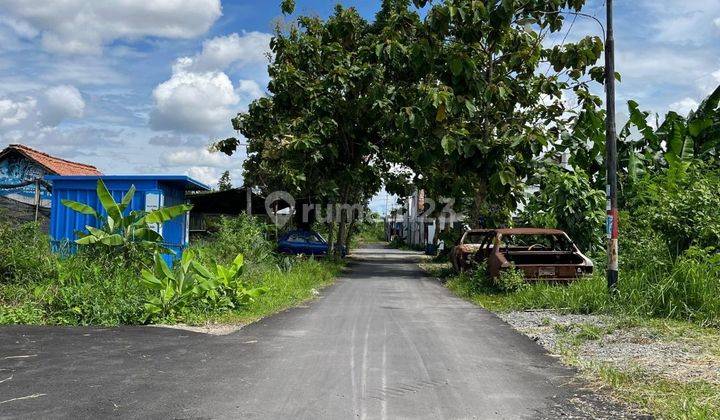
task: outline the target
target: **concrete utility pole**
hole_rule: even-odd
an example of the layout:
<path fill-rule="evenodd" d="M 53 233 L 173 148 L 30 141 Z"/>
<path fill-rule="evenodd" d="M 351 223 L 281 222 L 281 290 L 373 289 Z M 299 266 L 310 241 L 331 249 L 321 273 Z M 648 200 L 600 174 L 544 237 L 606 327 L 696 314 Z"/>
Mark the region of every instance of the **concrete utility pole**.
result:
<path fill-rule="evenodd" d="M 618 276 L 618 238 L 619 234 L 618 225 L 617 186 L 617 156 L 615 110 L 615 85 L 613 7 L 613 0 L 606 0 L 607 10 L 607 32 L 605 46 L 606 78 L 606 129 L 607 179 L 606 191 L 607 199 L 607 213 L 606 230 L 608 241 L 608 256 L 607 279 L 609 290 L 614 292 L 617 288 Z"/>

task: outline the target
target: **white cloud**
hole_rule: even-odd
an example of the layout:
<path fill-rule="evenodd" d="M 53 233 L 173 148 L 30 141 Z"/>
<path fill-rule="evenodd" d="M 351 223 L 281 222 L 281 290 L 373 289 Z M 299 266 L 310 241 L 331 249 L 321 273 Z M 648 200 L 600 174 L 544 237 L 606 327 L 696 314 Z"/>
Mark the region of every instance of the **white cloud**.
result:
<path fill-rule="evenodd" d="M 113 153 L 112 162 L 118 162 L 118 153 L 109 152 L 108 147 L 124 147 L 127 134 L 121 129 L 110 129 L 91 126 L 74 127 L 70 128 L 64 127 L 49 127 L 35 126 L 30 129 L 17 129 L 4 133 L 0 132 L 0 143 L 18 143 L 25 144 L 54 155 L 69 159 L 73 159 L 95 165 L 99 165 L 98 156 L 107 156 Z"/>
<path fill-rule="evenodd" d="M 252 80 L 240 80 L 236 89 L 236 93 L 243 99 L 245 99 L 248 103 L 255 99 L 259 98 L 265 95 L 265 94 L 261 86 L 256 81 Z"/>
<path fill-rule="evenodd" d="M 214 153 L 202 148 L 200 149 L 185 149 L 177 151 L 161 157 L 161 163 L 167 166 L 190 166 L 188 165 L 218 168 L 227 168 L 236 164 L 233 158 L 222 153 Z"/>
<path fill-rule="evenodd" d="M 679 49 L 657 48 L 647 48 L 643 50 L 627 50 L 619 51 L 617 57 L 617 66 L 624 79 L 629 79 L 649 81 L 655 84 L 668 83 L 677 83 L 701 76 L 712 58 L 698 55 Z"/>
<path fill-rule="evenodd" d="M 153 92 L 155 106 L 150 115 L 150 127 L 156 130 L 166 130 L 178 132 L 214 135 L 230 129 L 230 118 L 253 100 L 264 95 L 264 91 L 255 80 L 240 80 L 236 87 L 224 71 L 230 66 L 236 65 L 240 67 L 257 64 L 266 60 L 265 55 L 271 35 L 257 32 L 249 32 L 241 36 L 235 33 L 227 36 L 213 38 L 204 42 L 201 52 L 192 57 L 181 57 L 176 60 L 172 68 L 172 75 L 170 79 L 158 85 Z"/>
<path fill-rule="evenodd" d="M 186 57 L 179 59 L 175 69 L 180 70 L 199 72 L 219 70 L 225 69 L 232 65 L 243 66 L 268 63 L 267 55 L 270 51 L 269 46 L 271 38 L 270 34 L 252 31 L 241 35 L 235 33 L 210 39 L 203 42 L 202 52 L 191 58 Z"/>
<path fill-rule="evenodd" d="M 34 98 L 29 97 L 16 101 L 9 99 L 0 99 L 0 129 L 10 129 L 15 128 L 25 122 L 36 112 L 37 102 Z"/>
<path fill-rule="evenodd" d="M 198 166 L 194 166 L 189 168 L 185 171 L 186 175 L 203 183 L 213 188 L 218 182 L 222 172 L 221 170 L 214 168 Z"/>
<path fill-rule="evenodd" d="M 720 70 L 711 73 L 704 76 L 698 78 L 696 85 L 704 96 L 706 96 L 710 94 L 717 89 L 720 82 Z"/>
<path fill-rule="evenodd" d="M 715 27 L 719 24 L 716 18 L 720 12 L 720 3 L 716 0 L 694 0 L 690 2 L 686 0 L 665 0 L 661 2 L 654 0 L 645 0 L 643 4 L 647 10 L 647 15 L 654 29 L 654 36 L 657 41 L 679 45 L 693 44 L 700 45 L 708 41 L 715 33 Z"/>
<path fill-rule="evenodd" d="M 240 99 L 227 75 L 221 72 L 192 73 L 186 72 L 180 72 L 173 75 L 169 80 L 158 85 L 153 92 L 156 107 L 151 114 L 151 128 L 158 130 L 170 130 L 197 133 L 213 133 L 221 130 L 229 125 L 229 117 L 232 113 L 232 106 L 236 105 Z"/>
<path fill-rule="evenodd" d="M 697 101 L 693 99 L 688 97 L 676 102 L 669 105 L 669 109 L 678 113 L 683 116 L 687 116 L 691 112 L 697 109 L 699 105 Z"/>
<path fill-rule="evenodd" d="M 70 118 L 81 118 L 84 112 L 85 103 L 79 91 L 74 86 L 66 85 L 61 85 L 46 89 L 44 93 L 37 92 L 19 99 L 11 97 L 0 98 L 0 127 L 3 131 L 14 130 L 26 130 L 57 126 L 63 121 Z"/>
<path fill-rule="evenodd" d="M 45 92 L 40 115 L 42 123 L 47 126 L 55 126 L 65 119 L 70 118 L 78 118 L 82 117 L 85 107 L 85 103 L 78 89 L 73 86 L 67 85 L 60 85 L 49 89 Z"/>
<path fill-rule="evenodd" d="M 242 160 L 239 156 L 228 156 L 224 154 L 210 152 L 205 148 L 185 148 L 161 157 L 160 162 L 165 171 L 176 172 L 180 171 L 185 173 L 189 176 L 211 186 L 216 185 L 223 171 L 230 170 L 234 179 L 240 179 Z"/>
<path fill-rule="evenodd" d="M 39 34 L 44 48 L 50 51 L 62 53 L 98 53 L 102 51 L 103 46 L 117 39 L 137 39 L 148 36 L 171 38 L 192 38 L 205 33 L 221 14 L 221 0 L 74 0 L 39 2 L 23 0 L 0 0 L 0 6 L 11 20 L 7 24 L 24 36 Z"/>
<path fill-rule="evenodd" d="M 96 57 L 73 57 L 71 58 L 55 59 L 42 62 L 38 67 L 43 72 L 39 75 L 39 79 L 48 83 L 55 84 L 61 83 L 65 84 L 70 83 L 82 85 L 90 85 L 103 86 L 127 83 L 129 79 L 105 60 L 100 60 Z"/>
<path fill-rule="evenodd" d="M 12 29 L 16 34 L 22 38 L 30 39 L 36 37 L 39 33 L 37 29 L 36 29 L 26 22 L 11 18 L 10 17 L 0 16 L 0 23 L 5 25 Z"/>
<path fill-rule="evenodd" d="M 166 134 L 155 135 L 148 139 L 148 144 L 156 146 L 167 147 L 176 147 L 180 146 L 189 147 L 198 147 L 207 146 L 209 142 L 207 138 L 202 136 L 184 136 L 173 133 L 164 133 Z"/>
<path fill-rule="evenodd" d="M 238 186 L 243 184 L 242 169 L 215 168 L 200 166 L 193 166 L 184 170 L 185 174 L 211 187 L 211 188 L 216 187 L 222 174 L 226 169 L 230 170 L 231 181 L 234 186 Z"/>

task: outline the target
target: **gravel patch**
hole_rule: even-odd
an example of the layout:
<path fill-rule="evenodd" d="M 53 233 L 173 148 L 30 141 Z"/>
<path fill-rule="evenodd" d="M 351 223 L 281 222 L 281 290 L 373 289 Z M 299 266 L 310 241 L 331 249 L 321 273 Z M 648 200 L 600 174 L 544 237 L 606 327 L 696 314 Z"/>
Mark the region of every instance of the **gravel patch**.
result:
<path fill-rule="evenodd" d="M 616 328 L 616 323 L 611 317 L 594 315 L 560 314 L 553 311 L 526 311 L 503 313 L 497 315 L 516 329 L 536 341 L 551 353 L 556 354 L 561 351 L 563 346 L 567 346 L 568 340 L 581 334 L 581 338 L 574 341 L 574 352 L 580 362 L 595 363 L 599 362 L 624 371 L 637 369 L 650 375 L 657 376 L 676 382 L 687 383 L 700 380 L 720 385 L 720 359 L 719 348 L 712 349 L 699 340 L 689 337 L 668 337 L 648 327 L 630 327 Z M 599 331 L 598 336 L 582 337 L 583 332 L 589 331 L 595 333 Z"/>
<path fill-rule="evenodd" d="M 184 324 L 172 324 L 174 325 L 157 324 L 150 327 L 157 327 L 175 329 L 220 336 L 228 335 L 237 331 L 244 327 L 244 324 L 208 324 L 200 326 L 192 326 Z"/>

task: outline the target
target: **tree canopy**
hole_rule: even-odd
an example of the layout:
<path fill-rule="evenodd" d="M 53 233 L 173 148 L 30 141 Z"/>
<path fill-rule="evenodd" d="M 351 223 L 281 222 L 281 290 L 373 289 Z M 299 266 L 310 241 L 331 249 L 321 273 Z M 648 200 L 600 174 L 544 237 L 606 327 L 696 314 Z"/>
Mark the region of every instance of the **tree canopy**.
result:
<path fill-rule="evenodd" d="M 590 93 L 589 84 L 602 79 L 603 69 L 596 65 L 604 47 L 599 37 L 588 37 L 574 43 L 546 45 L 547 35 L 560 31 L 566 14 L 580 11 L 584 0 L 426 1 L 384 0 L 374 22 L 367 22 L 355 9 L 338 6 L 328 19 L 304 15 L 277 27 L 271 45 L 269 96 L 254 101 L 246 112 L 233 119 L 233 125 L 249 142 L 244 178 L 265 190 L 286 190 L 298 198 L 320 203 L 364 203 L 384 185 L 392 193 L 404 193 L 422 187 L 430 197 L 449 197 L 464 205 L 477 217 L 490 203 L 511 210 L 519 199 L 523 182 L 532 177 L 540 159 L 572 118 L 566 99 L 575 97 L 581 109 L 594 109 L 601 101 Z M 231 155 L 240 142 L 232 138 L 217 142 L 215 148 Z M 293 13 L 294 1 L 283 1 L 282 12 Z"/>

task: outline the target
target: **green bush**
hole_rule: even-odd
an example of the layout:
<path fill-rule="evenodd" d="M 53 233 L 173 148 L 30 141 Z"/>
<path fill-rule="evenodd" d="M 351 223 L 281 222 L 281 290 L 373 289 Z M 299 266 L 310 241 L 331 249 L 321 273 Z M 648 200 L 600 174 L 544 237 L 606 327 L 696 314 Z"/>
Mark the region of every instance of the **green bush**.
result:
<path fill-rule="evenodd" d="M 671 267 L 657 267 L 647 265 L 625 272 L 622 280 L 619 300 L 626 310 L 638 315 L 673 318 L 687 320 L 703 325 L 720 325 L 720 256 L 698 248 L 690 248 L 678 258 Z"/>
<path fill-rule="evenodd" d="M 516 269 L 513 264 L 509 269 L 502 270 L 499 275 L 495 281 L 495 284 L 501 292 L 514 292 L 520 290 L 526 286 L 524 276 L 522 271 Z"/>
<path fill-rule="evenodd" d="M 198 308 L 207 312 L 222 312 L 241 307 L 264 293 L 265 289 L 248 287 L 242 276 L 244 263 L 243 254 L 238 254 L 230 265 L 215 264 L 210 270 L 195 260 L 194 252 L 188 249 L 184 253 L 179 263 L 174 270 L 170 269 L 159 253 L 155 253 L 153 270 L 142 269 L 142 284 L 148 288 L 149 293 L 144 305 L 148 319 L 174 320 L 183 314 Z"/>
<path fill-rule="evenodd" d="M 652 174 L 645 177 L 640 181 L 635 198 L 628 203 L 632 206 L 631 214 L 642 229 L 655 232 L 665 242 L 669 252 L 676 257 L 692 246 L 707 247 L 717 247 L 720 243 L 720 175 L 699 164 L 688 168 L 686 172 L 666 171 L 660 174 Z"/>
<path fill-rule="evenodd" d="M 0 265 L 3 275 L 0 285 L 0 324 L 101 325 L 133 325 L 151 322 L 189 322 L 200 323 L 225 317 L 233 323 L 238 317 L 241 322 L 263 316 L 313 296 L 313 290 L 329 283 L 337 271 L 338 263 L 332 260 L 322 261 L 292 257 L 278 258 L 272 251 L 273 243 L 265 239 L 264 226 L 256 220 L 242 217 L 224 220 L 218 233 L 187 251 L 185 261 L 193 260 L 191 271 L 188 265 L 183 277 L 190 287 L 174 287 L 183 266 L 180 262 L 173 273 L 175 280 L 161 283 L 169 277 L 154 273 L 162 287 L 148 287 L 139 279 L 141 270 L 152 267 L 152 256 L 145 247 L 128 246 L 123 253 L 110 252 L 108 247 L 80 247 L 77 254 L 59 258 L 52 254 L 47 236 L 41 234 L 34 224 L 11 226 L 0 224 L 0 237 L 6 246 L 0 249 Z M 251 261 L 238 259 L 237 250 L 245 250 L 257 260 Z M 188 292 L 178 305 L 175 296 L 178 290 Z M 150 311 L 146 304 L 156 304 L 160 311 Z M 173 294 L 166 302 L 159 298 L 168 297 L 167 293 Z M 260 296 L 266 288 L 268 296 Z"/>
<path fill-rule="evenodd" d="M 604 271 L 598 271 L 592 276 L 564 286 L 543 283 L 525 285 L 509 293 L 500 280 L 496 288 L 487 287 L 469 275 L 463 274 L 449 281 L 451 288 L 464 297 L 479 301 L 492 309 L 510 310 L 545 309 L 554 309 L 566 312 L 585 314 L 596 313 L 615 313 L 633 316 L 667 318 L 690 321 L 702 326 L 720 326 L 720 256 L 698 248 L 691 248 L 673 263 L 659 264 L 650 263 L 634 266 L 624 265 L 616 294 L 609 294 Z M 647 259 L 652 262 L 652 255 Z"/>
<path fill-rule="evenodd" d="M 15 225 L 8 223 L 0 222 L 0 284 L 10 282 L 33 283 L 52 278 L 56 278 L 58 274 L 58 262 L 56 256 L 50 252 L 50 242 L 49 237 L 41 232 L 38 225 L 34 223 Z"/>
<path fill-rule="evenodd" d="M 359 224 L 358 231 L 356 237 L 358 242 L 364 242 L 368 243 L 379 242 L 386 242 L 385 225 L 383 221 L 378 222 L 374 220 L 371 221 L 363 221 Z"/>
<path fill-rule="evenodd" d="M 530 198 L 523 212 L 519 217 L 521 224 L 534 227 L 557 228 L 564 230 L 577 243 L 580 248 L 589 252 L 593 252 L 602 248 L 605 213 L 604 192 L 594 189 L 587 174 L 580 169 L 575 168 L 572 172 L 558 167 L 550 167 L 544 175 L 542 184 L 539 191 Z"/>
<path fill-rule="evenodd" d="M 273 251 L 275 247 L 275 243 L 269 240 L 269 227 L 257 218 L 242 214 L 236 217 L 220 217 L 217 222 L 216 231 L 206 238 L 192 245 L 191 249 L 198 251 L 200 260 L 204 262 L 213 262 L 223 264 L 231 263 L 238 254 L 243 254 L 248 265 L 259 265 L 275 264 Z"/>
<path fill-rule="evenodd" d="M 113 258 L 100 259 L 83 255 L 75 255 L 61 261 L 59 278 L 54 281 L 47 281 L 35 287 L 34 293 L 45 313 L 49 323 L 64 325 L 114 325 L 141 324 L 144 320 L 143 302 L 145 291 L 136 279 L 135 269 L 124 264 L 119 259 Z"/>
<path fill-rule="evenodd" d="M 299 302 L 312 298 L 318 289 L 330 284 L 338 273 L 342 264 L 336 260 L 321 261 L 310 258 L 297 262 L 290 271 L 284 272 L 276 268 L 264 271 L 262 275 L 247 279 L 249 287 L 263 288 L 266 292 L 261 298 L 253 300 L 243 307 L 240 313 L 248 317 L 258 317 L 264 314 L 276 312 Z"/>

